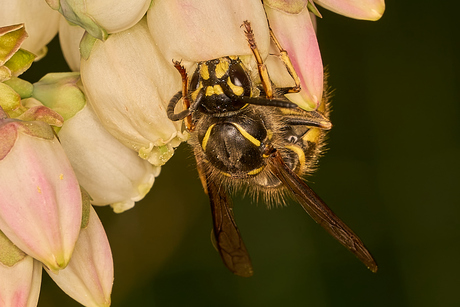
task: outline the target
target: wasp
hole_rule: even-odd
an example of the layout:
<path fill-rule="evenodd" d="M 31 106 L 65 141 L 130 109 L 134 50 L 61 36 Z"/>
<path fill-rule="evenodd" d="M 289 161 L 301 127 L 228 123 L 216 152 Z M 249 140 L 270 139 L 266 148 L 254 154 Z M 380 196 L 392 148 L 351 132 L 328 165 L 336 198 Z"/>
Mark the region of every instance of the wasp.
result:
<path fill-rule="evenodd" d="M 279 50 L 281 59 L 295 82 L 295 87 L 277 88 L 271 82 L 265 65 L 258 50 L 249 21 L 245 21 L 242 25 L 249 45 L 258 65 L 259 84 L 252 80 L 248 70 L 237 56 L 229 56 L 198 63 L 195 71 L 189 81 L 185 68 L 177 60 L 173 63 L 182 76 L 182 89 L 170 101 L 167 112 L 170 119 L 175 121 L 184 119 L 185 125 L 191 134 L 189 142 L 193 149 L 197 164 L 198 171 L 204 190 L 209 196 L 213 221 L 213 234 L 216 247 L 224 263 L 230 271 L 239 276 L 248 277 L 254 275 L 250 258 L 235 221 L 230 193 L 243 188 L 256 195 L 261 194 L 269 202 L 273 200 L 283 202 L 286 193 L 296 199 L 308 214 L 328 232 L 355 255 L 373 272 L 377 271 L 376 262 L 357 235 L 343 222 L 339 219 L 325 203 L 303 180 L 302 176 L 314 169 L 320 155 L 326 132 L 331 128 L 328 105 L 325 101 L 315 112 L 302 110 L 285 98 L 284 94 L 300 91 L 300 81 L 290 61 L 286 51 L 282 48 L 270 29 L 271 38 Z M 175 113 L 176 106 L 181 99 L 185 107 L 180 113 Z"/>

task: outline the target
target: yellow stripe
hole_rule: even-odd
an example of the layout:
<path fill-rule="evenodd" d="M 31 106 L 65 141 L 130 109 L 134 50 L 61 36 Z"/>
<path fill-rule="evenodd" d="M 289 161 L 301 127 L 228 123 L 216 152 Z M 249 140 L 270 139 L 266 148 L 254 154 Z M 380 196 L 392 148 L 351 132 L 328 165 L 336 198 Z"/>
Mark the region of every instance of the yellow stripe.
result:
<path fill-rule="evenodd" d="M 312 128 L 302 137 L 303 141 L 308 141 L 314 143 L 316 143 L 317 142 L 321 132 L 320 129 L 316 128 Z"/>
<path fill-rule="evenodd" d="M 256 146 L 259 147 L 261 145 L 260 141 L 255 138 L 251 135 L 239 125 L 235 123 L 232 123 L 239 131 L 244 137 Z"/>
<path fill-rule="evenodd" d="M 261 172 L 264 168 L 266 166 L 263 166 L 257 169 L 255 169 L 247 173 L 247 175 L 253 176 L 251 175 L 256 175 Z"/>
<path fill-rule="evenodd" d="M 240 96 L 244 93 L 244 89 L 243 87 L 234 85 L 231 81 L 230 76 L 227 81 L 227 83 L 235 95 Z"/>
<path fill-rule="evenodd" d="M 208 129 L 206 132 L 206 133 L 202 141 L 202 145 L 203 151 L 206 151 L 207 141 L 208 143 L 211 132 L 213 128 L 216 124 L 212 124 Z"/>
<path fill-rule="evenodd" d="M 305 164 L 306 162 L 305 155 L 304 151 L 299 146 L 293 145 L 289 145 L 284 147 L 291 150 L 295 153 L 296 153 L 299 159 L 299 162 L 301 166 L 301 169 Z"/>
<path fill-rule="evenodd" d="M 220 61 L 216 66 L 215 70 L 216 76 L 219 79 L 223 77 L 228 70 L 229 68 L 229 63 L 226 61 Z"/>
<path fill-rule="evenodd" d="M 209 73 L 208 66 L 205 64 L 204 63 L 201 67 L 200 73 L 202 78 L 205 80 L 208 80 L 209 78 Z"/>

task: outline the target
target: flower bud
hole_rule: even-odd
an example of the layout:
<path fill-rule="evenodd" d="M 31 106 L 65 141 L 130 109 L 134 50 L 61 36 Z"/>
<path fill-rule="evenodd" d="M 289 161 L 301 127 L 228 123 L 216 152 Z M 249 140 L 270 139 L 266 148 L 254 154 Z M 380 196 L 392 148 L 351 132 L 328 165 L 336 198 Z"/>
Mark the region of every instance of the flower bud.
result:
<path fill-rule="evenodd" d="M 328 9 L 336 13 L 349 17 L 357 19 L 369 20 L 374 21 L 380 19 L 383 14 L 385 10 L 385 4 L 384 0 L 316 0 L 314 1 L 323 7 Z"/>
<path fill-rule="evenodd" d="M 23 306 L 32 307 L 37 306 L 39 297 L 41 283 L 42 269 L 42 264 L 38 261 L 29 256 L 25 256 L 23 259 L 12 266 L 8 266 L 0 263 L 0 300 L 1 306 Z"/>
<path fill-rule="evenodd" d="M 94 209 L 91 207 L 89 223 L 87 229 L 82 229 L 71 260 L 66 268 L 56 273 L 46 270 L 50 276 L 63 291 L 80 303 L 85 306 L 110 306 L 112 286 L 114 277 L 114 272 L 112 255 L 109 243 L 102 224 L 99 219 Z"/>
<path fill-rule="evenodd" d="M 171 62 L 163 59 L 157 47 L 149 34 L 146 21 L 144 19 L 128 30 L 111 35 L 105 42 L 97 41 L 90 47 L 82 43 L 84 50 L 91 50 L 88 56 L 85 51 L 81 64 L 81 76 L 87 98 L 104 127 L 124 145 L 135 150 L 142 157 L 156 166 L 163 165 L 172 155 L 175 149 L 186 137 L 181 132 L 181 122 L 171 122 L 167 117 L 166 109 L 169 102 L 180 86 L 181 80 L 179 73 L 175 70 Z"/>
<path fill-rule="evenodd" d="M 127 29 L 135 25 L 146 13 L 151 1 L 147 0 L 114 1 L 110 0 L 94 0 L 90 1 L 82 0 L 59 0 L 47 0 L 52 7 L 57 10 L 69 21 L 82 27 L 92 36 L 101 40 L 105 40 L 109 34 L 119 32 Z"/>
<path fill-rule="evenodd" d="M 82 213 L 82 203 L 79 185 L 65 153 L 50 126 L 45 122 L 63 122 L 61 117 L 45 107 L 33 107 L 19 117 L 23 120 L 4 118 L 0 120 L 0 182 L 0 230 L 19 248 L 53 270 L 61 269 L 66 266 L 70 258 L 79 233 Z"/>

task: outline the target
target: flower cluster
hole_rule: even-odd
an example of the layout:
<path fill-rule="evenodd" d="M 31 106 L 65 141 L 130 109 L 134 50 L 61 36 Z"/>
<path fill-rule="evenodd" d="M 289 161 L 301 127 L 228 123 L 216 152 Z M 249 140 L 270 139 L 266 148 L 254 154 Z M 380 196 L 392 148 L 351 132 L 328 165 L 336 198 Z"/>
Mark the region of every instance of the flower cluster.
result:
<path fill-rule="evenodd" d="M 323 89 L 323 68 L 315 31 L 315 16 L 321 16 L 314 3 L 343 15 L 357 19 L 376 20 L 382 16 L 385 6 L 383 0 L 198 0 L 140 0 L 120 1 L 96 0 L 21 0 L 11 1 L 1 0 L 0 5 L 0 283 L 0 303 L 5 306 L 37 306 L 43 268 L 66 293 L 85 306 L 109 306 L 113 279 L 113 261 L 105 231 L 92 206 L 111 205 L 117 213 L 131 208 L 148 193 L 161 168 L 173 154 L 176 147 L 189 136 L 180 123 L 170 121 L 165 112 L 170 99 L 181 87 L 181 79 L 170 60 L 181 60 L 188 71 L 198 62 L 230 55 L 238 55 L 250 71 L 256 71 L 256 65 L 240 25 L 247 19 L 251 22 L 259 50 L 266 63 L 272 80 L 276 86 L 293 86 L 280 59 L 269 54 L 274 51 L 269 32 L 270 27 L 287 51 L 301 80 L 302 92 L 286 96 L 304 110 L 314 110 L 321 104 Z M 64 56 L 73 72 L 48 74 L 33 84 L 18 78 L 33 62 L 46 55 L 46 45 L 58 32 Z"/>

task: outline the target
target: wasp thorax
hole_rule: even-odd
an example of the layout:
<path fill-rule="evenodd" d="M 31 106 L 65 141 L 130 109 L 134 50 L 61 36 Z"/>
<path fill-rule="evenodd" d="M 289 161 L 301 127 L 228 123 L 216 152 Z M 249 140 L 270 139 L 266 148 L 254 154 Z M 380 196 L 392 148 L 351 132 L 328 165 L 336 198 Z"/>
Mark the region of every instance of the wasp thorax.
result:
<path fill-rule="evenodd" d="M 198 134 L 198 139 L 206 158 L 213 166 L 226 175 L 233 177 L 243 178 L 257 175 L 265 167 L 265 162 L 263 157 L 263 153 L 268 137 L 267 130 L 262 120 L 258 118 L 256 119 L 243 115 L 220 118 L 213 118 L 213 123 L 208 123 L 207 130 L 200 130 Z"/>

